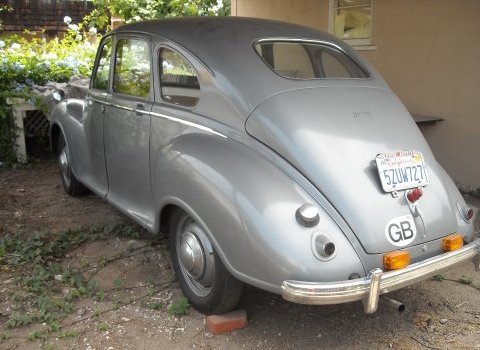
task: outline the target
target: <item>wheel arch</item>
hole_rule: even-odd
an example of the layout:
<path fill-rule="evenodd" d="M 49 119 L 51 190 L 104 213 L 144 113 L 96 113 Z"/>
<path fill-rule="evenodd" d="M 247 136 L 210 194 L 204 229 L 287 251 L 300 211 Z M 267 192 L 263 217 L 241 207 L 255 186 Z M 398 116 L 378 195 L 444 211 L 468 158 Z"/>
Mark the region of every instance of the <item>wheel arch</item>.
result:
<path fill-rule="evenodd" d="M 51 150 L 53 154 L 57 154 L 59 150 L 58 149 L 58 143 L 60 134 L 64 134 L 60 126 L 57 122 L 53 122 L 50 127 L 50 144 Z"/>

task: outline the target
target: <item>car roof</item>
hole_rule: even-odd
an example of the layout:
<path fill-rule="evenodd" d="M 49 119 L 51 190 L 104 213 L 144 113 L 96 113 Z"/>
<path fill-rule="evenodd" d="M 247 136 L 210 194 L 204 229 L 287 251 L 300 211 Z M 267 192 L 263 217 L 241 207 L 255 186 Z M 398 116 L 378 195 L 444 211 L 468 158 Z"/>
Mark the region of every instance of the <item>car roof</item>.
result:
<path fill-rule="evenodd" d="M 146 33 L 167 39 L 181 46 L 199 59 L 217 76 L 222 78 L 219 88 L 225 93 L 235 97 L 245 110 L 250 111 L 268 97 L 280 92 L 305 87 L 325 86 L 325 79 L 316 79 L 308 81 L 295 79 L 287 79 L 276 74 L 266 65 L 253 48 L 255 41 L 263 39 L 288 39 L 324 42 L 338 47 L 345 51 L 372 74 L 372 69 L 347 45 L 329 34 L 309 27 L 267 19 L 239 17 L 183 17 L 176 18 L 153 20 L 123 25 L 112 32 L 115 33 Z"/>

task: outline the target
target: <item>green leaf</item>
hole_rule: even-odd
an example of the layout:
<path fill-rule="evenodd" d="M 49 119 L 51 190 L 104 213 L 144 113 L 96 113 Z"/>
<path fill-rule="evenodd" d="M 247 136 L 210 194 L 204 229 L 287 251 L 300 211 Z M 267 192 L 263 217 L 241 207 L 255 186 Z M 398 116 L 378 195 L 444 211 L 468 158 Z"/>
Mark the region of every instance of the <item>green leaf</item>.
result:
<path fill-rule="evenodd" d="M 185 315 L 187 312 L 190 305 L 187 298 L 183 297 L 176 302 L 172 304 L 169 309 L 168 312 L 173 315 Z"/>
<path fill-rule="evenodd" d="M 464 284 L 471 285 L 473 281 L 474 280 L 470 277 L 465 275 L 463 275 L 459 278 L 459 282 L 463 283 Z"/>
<path fill-rule="evenodd" d="M 439 274 L 440 275 L 436 275 L 432 277 L 432 280 L 436 281 L 441 282 L 445 280 L 445 277 L 444 276 Z"/>

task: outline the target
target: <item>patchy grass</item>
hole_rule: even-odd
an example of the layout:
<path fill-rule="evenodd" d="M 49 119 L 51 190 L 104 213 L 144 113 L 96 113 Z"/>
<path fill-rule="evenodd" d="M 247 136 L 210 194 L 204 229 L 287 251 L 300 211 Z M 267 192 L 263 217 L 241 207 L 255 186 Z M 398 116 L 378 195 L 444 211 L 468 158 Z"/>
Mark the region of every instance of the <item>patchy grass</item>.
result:
<path fill-rule="evenodd" d="M 63 330 L 62 321 L 76 310 L 75 303 L 86 298 L 96 301 L 111 300 L 112 308 L 92 313 L 89 318 L 98 317 L 102 314 L 111 311 L 138 300 L 144 300 L 148 308 L 157 310 L 163 306 L 157 301 L 149 299 L 158 290 L 153 287 L 161 285 L 163 290 L 173 282 L 149 283 L 139 287 L 148 288 L 147 292 L 139 297 L 123 301 L 115 296 L 108 298 L 109 294 L 133 287 L 124 287 L 124 281 L 118 277 L 114 282 L 114 288 L 109 290 L 101 290 L 93 272 L 103 268 L 114 261 L 149 252 L 157 242 L 150 241 L 145 245 L 135 247 L 131 246 L 112 257 L 103 257 L 97 261 L 74 268 L 66 264 L 62 265 L 63 258 L 71 251 L 85 243 L 117 237 L 138 238 L 140 235 L 139 228 L 124 223 L 110 226 L 94 226 L 73 231 L 54 233 L 40 233 L 27 236 L 5 236 L 0 239 L 0 272 L 4 280 L 10 280 L 11 287 L 4 302 L 11 306 L 8 311 L 2 311 L 1 314 L 6 320 L 5 324 L 9 329 L 29 325 L 42 325 L 41 329 L 33 330 L 25 339 L 29 341 L 42 341 L 44 347 L 48 347 L 47 341 L 50 334 L 54 333 L 57 338 L 73 338 L 78 336 L 78 330 Z M 107 331 L 106 325 L 102 323 L 97 328 L 101 331 Z M 9 334 L 0 334 L 0 339 L 4 340 L 9 338 Z M 180 304 L 178 313 L 181 314 L 182 307 Z"/>

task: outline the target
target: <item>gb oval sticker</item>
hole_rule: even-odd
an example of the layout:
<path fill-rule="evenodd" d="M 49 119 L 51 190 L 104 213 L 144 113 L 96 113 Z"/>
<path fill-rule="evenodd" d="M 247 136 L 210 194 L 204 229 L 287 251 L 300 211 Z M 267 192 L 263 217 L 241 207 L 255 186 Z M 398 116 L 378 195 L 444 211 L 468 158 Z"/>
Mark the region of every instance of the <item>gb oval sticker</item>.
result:
<path fill-rule="evenodd" d="M 408 245 L 414 241 L 417 232 L 415 224 L 412 215 L 407 215 L 399 217 L 393 219 L 386 225 L 385 232 L 386 237 L 389 242 L 394 245 L 399 247 L 403 247 Z"/>

